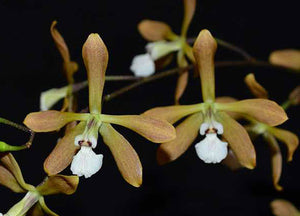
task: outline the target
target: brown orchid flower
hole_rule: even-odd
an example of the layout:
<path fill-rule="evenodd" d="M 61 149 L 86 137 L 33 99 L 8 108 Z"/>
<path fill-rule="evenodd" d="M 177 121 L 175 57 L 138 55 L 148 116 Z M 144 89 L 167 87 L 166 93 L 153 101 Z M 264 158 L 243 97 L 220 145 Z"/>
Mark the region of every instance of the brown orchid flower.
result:
<path fill-rule="evenodd" d="M 187 42 L 187 32 L 190 24 L 195 12 L 196 4 L 196 0 L 183 0 L 184 8 L 184 16 L 180 35 L 175 34 L 171 29 L 169 25 L 163 22 L 150 20 L 145 20 L 141 21 L 138 25 L 138 29 L 140 33 L 146 40 L 152 43 L 148 43 L 146 47 L 147 53 L 145 54 L 135 56 L 133 60 L 130 68 L 136 76 L 148 76 L 152 75 L 155 71 L 155 67 L 163 67 L 167 65 L 171 62 L 173 56 L 173 52 L 177 52 L 177 63 L 179 67 L 184 68 L 188 67 L 188 62 L 185 56 L 191 61 L 194 62 L 194 57 L 192 52 L 192 48 Z M 175 95 L 175 101 L 177 104 L 187 85 L 188 79 L 188 70 L 179 75 Z"/>
<path fill-rule="evenodd" d="M 284 49 L 282 50 L 277 50 L 272 52 L 269 57 L 269 62 L 275 65 L 281 66 L 289 68 L 300 71 L 300 50 L 292 49 Z"/>
<path fill-rule="evenodd" d="M 44 196 L 52 195 L 57 194 L 64 194 L 69 195 L 74 194 L 76 190 L 79 182 L 78 176 L 72 176 L 56 175 L 46 178 L 41 184 L 36 187 L 25 182 L 20 168 L 17 162 L 11 153 L 0 153 L 0 184 L 8 188 L 16 193 L 26 193 L 25 197 L 19 202 L 10 209 L 4 216 L 15 216 L 24 215 L 41 216 L 45 214 L 53 216 L 57 216 L 57 214 L 50 210 L 45 203 Z"/>
<path fill-rule="evenodd" d="M 207 137 L 195 146 L 198 155 L 205 163 L 218 163 L 224 159 L 228 152 L 227 147 L 227 143 L 219 140 L 217 134 L 221 135 L 228 142 L 229 146 L 235 154 L 242 165 L 247 168 L 252 169 L 256 166 L 256 154 L 253 145 L 245 128 L 230 116 L 227 112 L 250 116 L 258 121 L 268 125 L 275 126 L 280 124 L 287 120 L 286 113 L 279 105 L 272 101 L 264 99 L 250 99 L 233 102 L 221 103 L 215 101 L 215 86 L 214 63 L 214 58 L 217 47 L 217 43 L 208 30 L 202 30 L 198 36 L 193 48 L 193 51 L 196 61 L 197 68 L 200 74 L 202 91 L 203 103 L 191 105 L 179 105 L 155 108 L 145 112 L 145 115 L 165 119 L 173 124 L 186 117 L 176 128 L 177 138 L 169 142 L 162 143 L 159 148 L 157 154 L 157 159 L 159 164 L 164 164 L 174 160 L 181 156 L 193 142 L 197 138 L 200 128 L 200 134 Z"/>
<path fill-rule="evenodd" d="M 272 213 L 276 216 L 300 216 L 300 212 L 293 204 L 286 200 L 280 199 L 275 199 L 277 200 L 272 201 L 270 207 L 271 205 Z"/>
<path fill-rule="evenodd" d="M 138 155 L 126 139 L 113 128 L 111 124 L 121 125 L 134 131 L 151 141 L 157 143 L 170 141 L 176 137 L 175 130 L 171 124 L 164 120 L 158 120 L 147 116 L 137 115 L 112 115 L 102 114 L 101 110 L 102 106 L 102 94 L 105 80 L 105 76 L 108 60 L 108 55 L 107 48 L 98 34 L 91 34 L 83 46 L 82 50 L 82 54 L 88 77 L 89 95 L 89 113 L 81 113 L 61 112 L 52 110 L 48 111 L 31 113 L 24 119 L 24 124 L 34 131 L 39 132 L 48 132 L 57 130 L 61 128 L 69 122 L 80 121 L 77 126 L 69 130 L 64 137 L 60 140 L 55 148 L 46 160 L 44 164 L 45 171 L 50 175 L 56 174 L 63 170 L 72 162 L 71 169 L 73 173 L 82 176 L 89 177 L 97 172 L 101 168 L 102 164 L 103 155 L 97 155 L 91 150 L 97 146 L 98 133 L 100 133 L 104 142 L 110 149 L 115 159 L 119 169 L 125 180 L 130 184 L 136 187 L 140 186 L 142 182 L 142 167 Z"/>
<path fill-rule="evenodd" d="M 63 105 L 62 112 L 66 110 L 71 111 L 74 104 L 74 98 L 72 94 L 72 85 L 74 84 L 74 80 L 73 76 L 76 71 L 78 71 L 78 64 L 71 60 L 70 53 L 67 45 L 64 39 L 56 28 L 57 21 L 53 21 L 51 25 L 50 30 L 51 35 L 60 54 L 63 60 L 63 71 L 67 80 L 68 84 L 67 86 L 60 88 L 56 88 L 50 89 L 41 93 L 40 100 L 40 109 L 43 111 L 48 110 L 54 106 L 59 100 L 64 99 L 64 103 Z"/>
<path fill-rule="evenodd" d="M 282 190 L 282 188 L 279 184 L 279 182 L 282 170 L 282 156 L 279 145 L 277 139 L 282 142 L 287 146 L 288 150 L 288 161 L 292 161 L 293 155 L 299 144 L 299 140 L 297 135 L 287 130 L 282 129 L 262 123 L 250 118 L 247 119 L 251 121 L 251 125 L 246 126 L 248 130 L 256 135 L 262 135 L 269 145 L 271 153 L 271 161 L 272 165 L 273 181 L 274 187 L 278 190 Z M 252 94 L 258 98 L 268 98 L 268 93 L 263 86 L 258 83 L 255 78 L 254 74 L 248 74 L 245 78 L 245 82 L 252 93 Z"/>

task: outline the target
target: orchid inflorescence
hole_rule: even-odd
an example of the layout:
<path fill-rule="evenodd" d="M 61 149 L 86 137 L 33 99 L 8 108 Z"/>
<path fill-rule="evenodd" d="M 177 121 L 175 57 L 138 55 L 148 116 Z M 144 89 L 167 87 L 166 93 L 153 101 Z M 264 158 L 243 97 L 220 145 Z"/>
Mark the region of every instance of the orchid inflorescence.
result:
<path fill-rule="evenodd" d="M 278 190 L 283 190 L 279 183 L 282 167 L 282 156 L 277 140 L 285 143 L 288 149 L 287 161 L 291 161 L 299 142 L 297 135 L 287 130 L 276 128 L 288 119 L 285 110 L 300 103 L 300 91 L 299 86 L 291 93 L 288 100 L 280 106 L 276 102 L 269 100 L 268 93 L 261 84 L 256 81 L 254 74 L 246 75 L 245 83 L 256 98 L 252 99 L 238 100 L 228 96 L 224 97 L 215 97 L 215 55 L 217 51 L 218 43 L 209 30 L 205 29 L 200 32 L 192 47 L 187 40 L 187 31 L 195 12 L 196 0 L 183 0 L 184 10 L 184 17 L 180 36 L 176 35 L 166 23 L 149 20 L 144 20 L 138 24 L 138 30 L 145 39 L 152 42 L 146 46 L 147 53 L 135 57 L 130 68 L 137 77 L 135 86 L 150 81 L 163 77 L 164 71 L 153 75 L 156 70 L 168 66 L 173 56 L 173 52 L 177 52 L 177 59 L 178 69 L 171 72 L 165 71 L 166 76 L 174 74 L 179 75 L 175 92 L 175 105 L 152 108 L 139 115 L 115 115 L 102 113 L 104 83 L 107 78 L 106 73 L 109 56 L 107 49 L 99 34 L 94 33 L 89 35 L 82 48 L 82 56 L 87 73 L 87 81 L 76 83 L 73 75 L 78 69 L 77 63 L 72 61 L 67 44 L 56 28 L 57 21 L 52 22 L 50 32 L 63 60 L 63 70 L 68 84 L 61 88 L 54 88 L 41 93 L 40 102 L 41 111 L 29 113 L 25 118 L 24 123 L 26 127 L 0 117 L 0 123 L 12 126 L 31 134 L 29 141 L 25 144 L 20 146 L 12 146 L 0 140 L 0 184 L 17 193 L 26 193 L 25 197 L 7 211 L 6 216 L 29 215 L 57 215 L 46 206 L 44 196 L 59 194 L 65 194 L 69 195 L 75 193 L 81 176 L 88 178 L 97 173 L 102 167 L 104 158 L 103 154 L 97 154 L 93 151 L 98 145 L 99 134 L 112 153 L 118 168 L 125 181 L 135 187 L 141 187 L 143 174 L 141 162 L 137 153 L 126 138 L 115 129 L 114 125 L 125 127 L 137 133 L 153 143 L 159 143 L 156 156 L 158 164 L 162 165 L 176 160 L 197 140 L 195 147 L 196 155 L 205 163 L 222 163 L 234 170 L 243 167 L 250 169 L 254 169 L 256 165 L 256 154 L 252 135 L 262 135 L 270 147 L 274 187 Z M 43 181 L 36 187 L 25 182 L 20 167 L 11 152 L 29 148 L 33 141 L 34 133 L 41 133 L 58 131 L 64 128 L 64 136 L 58 140 L 56 145 L 44 162 L 44 170 L 47 175 Z M 203 102 L 190 105 L 179 105 L 179 100 L 187 87 L 189 71 L 193 67 L 200 77 L 202 97 Z M 281 50 L 271 53 L 269 58 L 270 64 L 295 71 L 299 71 L 300 59 L 298 50 Z M 76 92 L 87 86 L 89 91 L 89 107 L 78 112 Z M 60 99 L 64 100 L 62 107 L 59 111 L 52 109 Z M 73 176 L 59 174 L 69 166 Z M 134 86 L 119 90 L 118 95 L 134 88 Z M 241 119 L 250 122 L 246 126 L 239 123 Z M 273 203 L 274 208 L 280 204 Z M 198 139 L 201 134 L 202 140 Z"/>

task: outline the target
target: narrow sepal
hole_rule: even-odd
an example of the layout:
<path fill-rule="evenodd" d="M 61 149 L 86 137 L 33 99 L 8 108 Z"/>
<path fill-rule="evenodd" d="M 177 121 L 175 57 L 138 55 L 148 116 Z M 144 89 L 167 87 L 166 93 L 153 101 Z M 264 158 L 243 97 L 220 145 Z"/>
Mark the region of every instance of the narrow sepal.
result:
<path fill-rule="evenodd" d="M 111 115 L 101 115 L 101 120 L 104 122 L 120 125 L 128 128 L 134 131 L 149 140 L 156 143 L 167 142 L 175 138 L 176 136 L 175 129 L 171 124 L 164 120 L 161 120 L 144 115 L 125 115 L 121 116 Z"/>
<path fill-rule="evenodd" d="M 273 201 L 272 200 L 271 205 L 272 213 L 276 216 L 299 216 L 300 214 L 299 210 L 291 203 L 289 201 L 281 199 L 277 199 Z"/>
<path fill-rule="evenodd" d="M 282 50 L 277 50 L 272 52 L 269 57 L 269 60 L 271 64 L 282 66 L 300 71 L 300 50 L 292 49 L 286 49 Z"/>
<path fill-rule="evenodd" d="M 51 110 L 50 111 L 36 112 L 31 113 L 27 115 L 24 121 L 24 124 L 32 130 L 36 132 L 48 132 L 58 130 L 60 129 L 68 123 L 74 121 L 79 121 L 86 120 L 89 118 L 89 114 L 81 114 L 65 112 L 62 112 Z"/>
<path fill-rule="evenodd" d="M 149 41 L 158 41 L 168 39 L 174 35 L 169 25 L 163 22 L 151 20 L 142 20 L 138 25 L 138 29 L 143 38 Z"/>
<path fill-rule="evenodd" d="M 196 113 L 192 115 L 191 115 L 176 127 L 176 133 L 177 135 L 175 139 L 169 142 L 163 143 L 160 146 L 157 151 L 157 158 L 158 164 L 162 165 L 175 160 L 179 157 L 186 151 L 196 138 L 198 135 L 200 126 L 203 121 L 203 118 L 202 113 Z"/>
<path fill-rule="evenodd" d="M 232 150 L 238 159 L 241 165 L 242 165 L 247 168 L 252 169 L 256 166 L 256 155 L 254 147 L 247 132 L 242 125 L 241 125 L 227 114 L 224 112 L 218 112 L 216 116 L 218 122 L 222 124 L 224 129 L 223 136 L 228 142 L 229 145 Z"/>
<path fill-rule="evenodd" d="M 39 203 L 41 207 L 46 214 L 50 216 L 60 216 L 51 210 L 49 208 L 46 204 L 43 196 L 41 196 L 39 200 Z"/>
<path fill-rule="evenodd" d="M 201 83 L 203 100 L 205 101 L 210 100 L 214 101 L 215 97 L 215 90 L 214 59 L 217 48 L 217 44 L 215 40 L 209 31 L 205 29 L 200 32 L 195 42 L 193 47 L 193 51 L 195 58 L 198 71 L 200 74 Z"/>
<path fill-rule="evenodd" d="M 78 149 L 78 146 L 75 146 L 75 137 L 80 134 L 82 134 L 85 128 L 86 124 L 85 122 L 80 122 L 75 128 L 69 129 L 66 133 L 64 137 L 59 140 L 58 140 L 57 144 L 53 150 L 44 162 L 44 169 L 47 174 L 51 176 L 56 174 L 62 171 L 72 162 L 73 158 L 73 157 L 76 153 Z"/>
<path fill-rule="evenodd" d="M 89 95 L 89 105 L 91 113 L 101 113 L 101 106 L 102 96 L 105 79 L 105 74 L 108 62 L 108 52 L 106 47 L 104 43 L 98 34 L 90 34 L 88 38 L 84 44 L 82 50 L 82 55 L 87 72 L 88 77 Z"/>
<path fill-rule="evenodd" d="M 263 98 L 267 99 L 268 97 L 268 93 L 264 87 L 257 82 L 253 73 L 249 73 L 245 78 L 245 82 L 251 92 L 255 97 L 259 98 Z"/>
<path fill-rule="evenodd" d="M 260 122 L 264 123 L 271 126 L 276 126 L 281 124 L 287 120 L 288 118 L 284 110 L 276 103 L 270 100 L 262 99 L 249 99 L 245 100 L 242 100 L 237 102 L 229 103 L 216 104 L 216 108 L 223 111 L 227 111 L 236 112 L 244 115 L 249 116 Z"/>
<path fill-rule="evenodd" d="M 181 36 L 186 37 L 187 32 L 190 25 L 192 19 L 194 15 L 196 7 L 196 0 L 185 0 L 183 1 L 184 5 L 184 17 L 182 26 L 181 35 Z"/>
<path fill-rule="evenodd" d="M 139 187 L 142 183 L 142 166 L 139 158 L 137 154 L 133 148 L 128 141 L 109 124 L 107 123 L 103 123 L 100 129 L 100 134 L 102 135 L 104 143 L 108 146 L 112 153 L 117 164 L 118 168 L 121 173 L 123 177 L 127 182 L 135 187 Z"/>

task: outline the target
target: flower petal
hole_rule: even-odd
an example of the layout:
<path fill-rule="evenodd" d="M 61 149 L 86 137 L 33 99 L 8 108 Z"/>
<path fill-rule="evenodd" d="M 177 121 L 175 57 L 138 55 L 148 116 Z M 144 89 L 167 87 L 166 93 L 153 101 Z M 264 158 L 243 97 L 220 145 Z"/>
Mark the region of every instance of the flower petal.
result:
<path fill-rule="evenodd" d="M 3 173 L 4 174 L 11 178 L 13 174 L 13 176 L 19 185 L 23 190 L 32 190 L 33 188 L 34 187 L 30 185 L 26 183 L 25 183 L 21 170 L 17 162 L 11 153 L 0 153 L 0 166 L 12 174 L 8 174 L 7 172 Z M 3 181 L 4 184 L 6 182 L 4 181 Z M 0 181 L 1 183 L 2 184 L 2 181 Z M 16 189 L 19 190 L 20 188 Z M 14 186 L 16 186 L 15 184 Z"/>
<path fill-rule="evenodd" d="M 299 105 L 300 103 L 300 85 L 299 85 L 290 93 L 289 98 L 289 99 L 292 105 Z"/>
<path fill-rule="evenodd" d="M 271 133 L 278 139 L 282 142 L 285 143 L 288 149 L 288 161 L 292 161 L 293 155 L 299 144 L 299 140 L 296 134 L 293 133 L 287 130 L 277 128 L 273 127 L 269 127 L 268 130 Z"/>
<path fill-rule="evenodd" d="M 263 98 L 267 99 L 268 97 L 268 93 L 262 85 L 261 85 L 257 82 L 253 73 L 249 73 L 245 78 L 245 82 L 247 85 L 249 89 L 254 96 L 258 98 Z"/>
<path fill-rule="evenodd" d="M 239 102 L 227 103 L 221 103 L 223 104 L 217 103 L 215 104 L 217 109 L 224 111 L 230 111 L 239 113 L 244 115 L 249 116 L 260 122 L 267 124 L 271 126 L 276 126 L 285 122 L 288 118 L 284 110 L 276 103 L 270 100 L 262 99 L 246 99 L 248 100 L 237 101 Z"/>
<path fill-rule="evenodd" d="M 228 167 L 230 170 L 235 171 L 241 168 L 242 168 L 242 167 L 233 151 L 230 149 L 229 148 L 227 156 L 221 163 Z"/>
<path fill-rule="evenodd" d="M 198 135 L 200 126 L 203 121 L 203 118 L 202 113 L 196 113 L 188 117 L 181 123 L 176 127 L 176 133 L 177 135 L 175 139 L 169 142 L 163 143 L 160 146 L 157 151 L 157 158 L 158 164 L 162 165 L 175 160 L 179 157 L 186 151 L 196 138 Z"/>
<path fill-rule="evenodd" d="M 22 193 L 26 192 L 18 182 L 14 176 L 0 161 L 0 184 L 8 188 L 14 192 L 17 193 Z M 1 155 L 0 157 L 1 159 Z"/>
<path fill-rule="evenodd" d="M 40 204 L 38 203 L 37 203 L 27 212 L 26 216 L 43 216 L 45 215 Z"/>
<path fill-rule="evenodd" d="M 148 110 L 144 113 L 143 114 L 154 118 L 161 119 L 165 120 L 172 124 L 176 122 L 182 118 L 188 115 L 198 112 L 202 110 L 204 105 L 202 104 L 196 104 L 192 105 L 179 105 L 173 106 L 159 107 Z"/>
<path fill-rule="evenodd" d="M 256 155 L 254 147 L 250 139 L 248 134 L 244 128 L 244 127 L 239 124 L 238 122 L 233 119 L 227 114 L 224 112 L 218 112 L 216 115 L 217 121 L 218 121 L 222 124 L 224 129 L 223 136 L 228 142 L 229 145 L 232 150 L 237 157 L 240 163 L 245 167 L 249 169 L 253 169 L 255 167 L 256 163 Z"/>
<path fill-rule="evenodd" d="M 85 128 L 86 124 L 85 122 L 81 122 L 74 128 L 69 130 L 62 139 L 59 140 L 57 144 L 53 150 L 44 162 L 44 169 L 45 171 L 49 176 L 54 175 L 64 170 L 72 161 L 73 157 L 78 149 L 78 147 L 74 145 L 75 137 L 83 132 Z"/>
<path fill-rule="evenodd" d="M 43 183 L 36 187 L 36 190 L 43 196 L 47 195 L 62 194 L 70 195 L 74 193 L 75 193 L 76 190 L 79 182 L 79 178 L 80 177 L 76 176 L 55 175 L 53 176 L 47 177 Z"/>
<path fill-rule="evenodd" d="M 272 212 L 275 216 L 298 216 L 300 213 L 295 206 L 291 203 L 285 200 L 281 199 L 277 199 L 273 201 L 272 202 L 271 204 Z"/>
<path fill-rule="evenodd" d="M 285 50 L 280 50 L 274 51 L 270 54 L 269 59 L 269 60 L 272 64 L 286 67 L 291 68 L 296 70 L 300 70 L 300 50 L 290 49 L 283 49 Z"/>
<path fill-rule="evenodd" d="M 164 120 L 160 120 L 144 115 L 125 115 L 121 116 L 111 115 L 101 115 L 101 120 L 104 122 L 120 125 L 128 128 L 143 136 L 144 137 L 149 140 L 156 143 L 167 142 L 175 138 L 176 136 L 175 129 L 171 124 Z"/>
<path fill-rule="evenodd" d="M 82 55 L 87 72 L 88 77 L 89 93 L 89 105 L 91 113 L 101 113 L 102 103 L 101 105 L 103 89 L 105 80 L 105 74 L 108 62 L 108 52 L 106 47 L 104 43 L 98 34 L 90 34 L 88 38 L 83 46 L 82 51 Z"/>
<path fill-rule="evenodd" d="M 31 113 L 27 115 L 24 121 L 24 124 L 32 130 L 36 132 L 48 132 L 58 130 L 60 129 L 68 123 L 74 121 L 83 121 L 88 119 L 89 118 L 89 114 L 82 114 L 66 112 L 62 112 L 51 110 L 50 111 L 36 112 Z"/>
<path fill-rule="evenodd" d="M 195 12 L 196 6 L 196 0 L 184 0 L 184 17 L 182 26 L 181 35 L 181 36 L 186 37 L 187 32 L 190 24 Z"/>
<path fill-rule="evenodd" d="M 276 190 L 280 191 L 283 189 L 282 186 L 279 185 L 279 181 L 281 176 L 282 170 L 282 155 L 278 143 L 273 135 L 269 133 L 265 133 L 264 136 L 269 145 L 271 153 L 271 157 L 272 171 L 273 184 L 276 189 Z"/>
<path fill-rule="evenodd" d="M 50 216 L 58 216 L 56 213 L 49 209 L 44 200 L 44 198 L 42 195 L 39 199 L 39 203 L 45 213 Z"/>
<path fill-rule="evenodd" d="M 217 97 L 215 100 L 216 103 L 229 103 L 238 101 L 238 100 L 232 97 L 227 96 L 223 96 L 221 97 Z M 237 113 L 233 112 L 226 112 L 228 115 L 234 119 L 238 119 L 241 118 L 241 115 Z"/>
<path fill-rule="evenodd" d="M 178 76 L 177 83 L 175 93 L 175 104 L 179 104 L 179 100 L 183 94 L 187 86 L 188 82 L 188 70 L 185 70 L 183 73 L 179 74 L 179 78 Z M 188 63 L 184 56 L 184 55 L 183 51 L 179 51 L 177 57 L 177 62 L 179 67 L 184 68 L 188 66 Z"/>
<path fill-rule="evenodd" d="M 45 91 L 41 93 L 40 98 L 40 109 L 41 111 L 45 111 L 50 109 L 59 101 L 67 96 L 68 90 L 69 87 L 67 86 L 60 88 L 53 88 Z"/>
<path fill-rule="evenodd" d="M 140 33 L 144 38 L 145 39 L 149 41 L 157 41 L 161 40 L 170 39 L 174 37 L 175 35 L 172 31 L 169 25 L 163 22 L 151 20 L 142 20 L 138 25 L 138 29 Z"/>
<path fill-rule="evenodd" d="M 121 173 L 123 177 L 127 182 L 135 187 L 139 187 L 142 183 L 142 166 L 139 158 L 137 154 L 133 148 L 127 140 L 120 134 L 108 123 L 103 123 L 99 131 L 103 138 L 104 143 L 109 147 L 112 153 L 117 164 L 118 168 Z"/>
<path fill-rule="evenodd" d="M 217 44 L 215 40 L 209 31 L 205 29 L 200 32 L 195 42 L 193 47 L 193 51 L 195 58 L 198 70 L 200 74 L 202 91 L 203 99 L 205 101 L 210 100 L 214 100 L 215 98 L 215 84 L 214 59 L 217 48 Z"/>

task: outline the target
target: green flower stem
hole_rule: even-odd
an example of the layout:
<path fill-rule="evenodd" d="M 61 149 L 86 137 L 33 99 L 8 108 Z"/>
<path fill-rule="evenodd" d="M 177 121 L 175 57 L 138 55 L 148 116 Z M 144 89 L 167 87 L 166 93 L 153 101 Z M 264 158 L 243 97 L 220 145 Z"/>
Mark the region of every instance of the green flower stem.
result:
<path fill-rule="evenodd" d="M 288 100 L 284 102 L 281 106 L 284 110 L 287 110 L 292 104 L 290 100 Z"/>
<path fill-rule="evenodd" d="M 21 130 L 25 132 L 30 133 L 30 137 L 28 141 L 24 145 L 16 147 L 17 148 L 19 147 L 21 149 L 29 148 L 32 144 L 35 134 L 33 131 L 28 128 L 24 126 L 11 121 L 0 117 L 0 123 L 8 125 L 17 129 Z M 12 145 L 11 147 L 13 147 Z"/>

